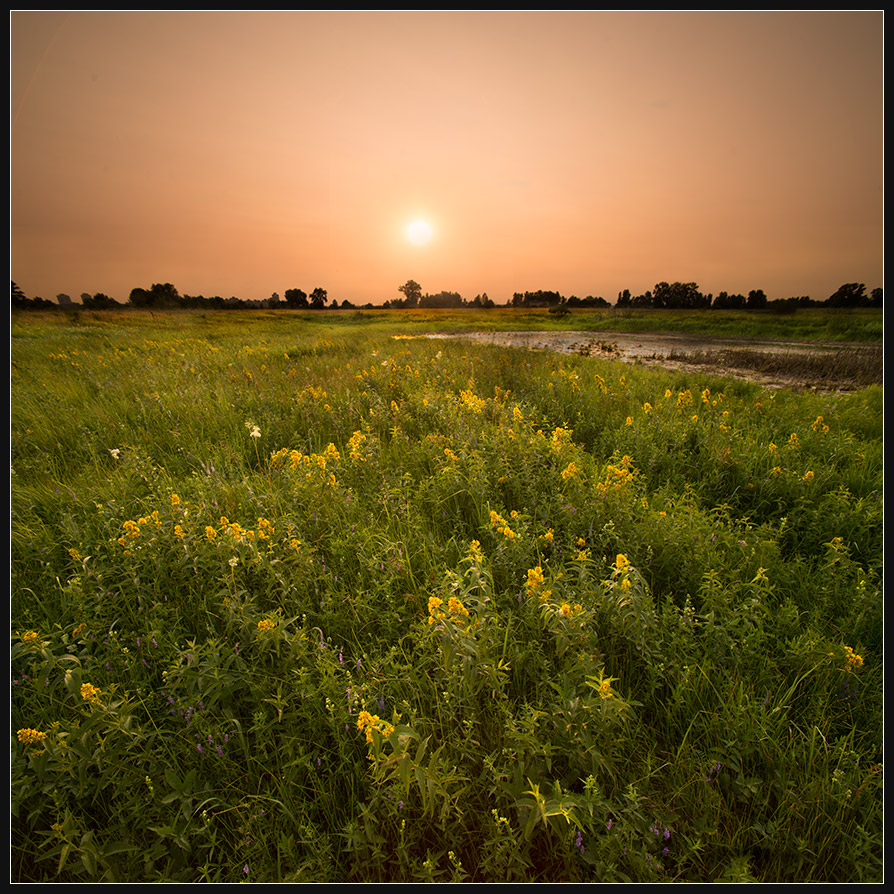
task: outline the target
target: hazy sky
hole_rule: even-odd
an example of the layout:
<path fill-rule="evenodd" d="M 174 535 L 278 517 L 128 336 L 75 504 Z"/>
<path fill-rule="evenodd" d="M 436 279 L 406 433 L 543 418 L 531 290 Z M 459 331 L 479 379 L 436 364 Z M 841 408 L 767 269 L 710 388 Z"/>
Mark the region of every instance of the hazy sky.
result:
<path fill-rule="evenodd" d="M 638 295 L 661 281 L 697 282 L 703 293 L 765 291 L 770 299 L 806 295 L 823 301 L 844 282 L 883 286 L 883 12 L 62 12 L 11 12 L 11 277 L 29 297 L 102 292 L 125 302 L 132 288 L 170 281 L 182 294 L 260 299 L 293 288 L 326 288 L 331 299 L 359 304 L 401 298 L 398 288 L 412 277 L 428 292 L 457 291 L 470 300 L 482 292 L 501 305 L 517 291 L 556 290 L 567 296 L 601 295 L 613 303 L 622 288 Z M 407 227 L 417 218 L 430 223 L 433 238 L 422 246 L 407 238 Z"/>

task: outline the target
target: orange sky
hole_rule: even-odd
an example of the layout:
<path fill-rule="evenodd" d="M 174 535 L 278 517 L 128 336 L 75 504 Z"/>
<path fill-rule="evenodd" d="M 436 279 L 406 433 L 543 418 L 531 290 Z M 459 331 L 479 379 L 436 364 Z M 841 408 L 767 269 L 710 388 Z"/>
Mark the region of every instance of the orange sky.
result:
<path fill-rule="evenodd" d="M 504 303 L 517 291 L 544 289 L 614 301 L 622 288 L 638 295 L 661 281 L 696 281 L 703 293 L 765 291 L 770 299 L 804 295 L 823 301 L 844 282 L 883 286 L 883 12 L 706 13 L 544 12 L 345 12 L 11 12 L 11 277 L 29 297 L 102 292 L 125 302 L 132 288 L 171 281 L 182 294 L 262 299 L 290 288 L 326 288 L 331 299 L 359 304 L 401 298 L 398 287 L 412 277 L 430 294 L 445 290 Z M 405 229 L 417 217 L 430 222 L 434 237 L 422 247 L 408 240 Z"/>

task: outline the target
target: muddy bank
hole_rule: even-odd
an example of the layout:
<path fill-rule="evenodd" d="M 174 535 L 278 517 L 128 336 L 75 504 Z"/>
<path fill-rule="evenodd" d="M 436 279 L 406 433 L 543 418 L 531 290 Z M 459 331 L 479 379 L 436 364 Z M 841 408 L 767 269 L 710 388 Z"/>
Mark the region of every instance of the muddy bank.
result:
<path fill-rule="evenodd" d="M 806 388 L 821 390 L 848 390 L 883 383 L 883 350 L 881 345 L 792 342 L 751 339 L 720 338 L 683 335 L 636 333 L 599 333 L 572 331 L 543 331 L 493 332 L 487 331 L 439 337 L 465 338 L 480 342 L 539 350 L 547 350 L 619 360 L 625 362 L 651 364 L 673 369 L 697 369 L 711 374 L 744 379 L 771 387 Z"/>

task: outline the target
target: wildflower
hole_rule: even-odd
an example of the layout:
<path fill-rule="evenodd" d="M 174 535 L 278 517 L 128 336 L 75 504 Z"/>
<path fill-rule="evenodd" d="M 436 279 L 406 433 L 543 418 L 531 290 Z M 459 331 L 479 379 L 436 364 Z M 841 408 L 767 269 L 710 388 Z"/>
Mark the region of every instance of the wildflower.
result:
<path fill-rule="evenodd" d="M 247 421 L 245 424 L 249 430 L 249 434 L 253 439 L 257 439 L 261 437 L 261 433 L 259 427 L 251 421 Z"/>
<path fill-rule="evenodd" d="M 601 680 L 600 681 L 597 690 L 600 697 L 604 700 L 615 697 L 611 687 L 612 678 L 606 678 Z"/>
<path fill-rule="evenodd" d="M 395 730 L 391 724 L 381 720 L 377 715 L 372 715 L 368 711 L 362 710 L 359 715 L 357 725 L 358 729 L 365 733 L 366 739 L 368 744 L 372 745 L 374 741 L 373 734 L 373 729 L 379 732 L 383 737 L 387 738 Z"/>
<path fill-rule="evenodd" d="M 619 553 L 616 557 L 615 566 L 619 574 L 627 574 L 630 567 L 630 563 L 626 556 Z"/>
<path fill-rule="evenodd" d="M 573 461 L 561 472 L 562 479 L 567 480 L 574 477 L 578 473 L 578 468 Z"/>
<path fill-rule="evenodd" d="M 22 634 L 21 641 L 22 639 L 23 644 L 33 647 L 37 647 L 41 644 L 40 636 L 37 632 L 32 630 Z"/>
<path fill-rule="evenodd" d="M 172 508 L 180 507 L 181 502 L 178 494 L 175 493 L 171 495 L 171 504 Z"/>
<path fill-rule="evenodd" d="M 435 624 L 438 619 L 444 617 L 444 613 L 440 611 L 440 607 L 443 603 L 443 600 L 435 596 L 431 596 L 428 601 L 429 623 L 431 625 Z"/>
<path fill-rule="evenodd" d="M 259 632 L 263 633 L 272 631 L 274 629 L 275 625 L 273 621 L 265 618 L 258 622 L 257 628 Z"/>
<path fill-rule="evenodd" d="M 99 695 L 102 693 L 100 689 L 88 683 L 83 683 L 80 688 L 80 693 L 83 700 L 93 703 L 97 703 L 99 700 Z"/>
<path fill-rule="evenodd" d="M 476 562 L 482 562 L 483 556 L 480 547 L 480 542 L 477 540 L 472 540 L 469 549 L 469 555 L 472 560 Z"/>
<path fill-rule="evenodd" d="M 551 527 L 547 532 L 542 535 L 541 534 L 541 538 L 548 543 L 552 544 L 554 540 L 554 533 Z"/>
<path fill-rule="evenodd" d="M 544 580 L 542 569 L 539 565 L 528 570 L 526 588 L 529 594 L 532 595 L 540 588 Z"/>
<path fill-rule="evenodd" d="M 77 561 L 81 561 L 83 557 L 81 555 L 77 549 L 71 548 L 68 551 L 71 558 Z"/>
<path fill-rule="evenodd" d="M 652 409 L 652 405 L 648 402 L 645 402 L 643 406 L 644 413 L 648 414 Z"/>
<path fill-rule="evenodd" d="M 802 476 L 801 481 L 803 482 L 807 482 L 811 481 L 814 477 L 813 471 L 808 471 Z"/>
<path fill-rule="evenodd" d="M 43 741 L 47 738 L 47 734 L 39 730 L 28 728 L 18 729 L 17 736 L 19 741 L 24 744 L 29 745 L 36 745 Z"/>
<path fill-rule="evenodd" d="M 208 525 L 205 530 L 206 537 L 209 541 L 213 541 L 217 538 L 217 533 L 213 526 Z"/>
<path fill-rule="evenodd" d="M 114 448 L 109 450 L 109 452 L 114 459 L 118 460 L 120 455 L 120 451 L 118 448 Z"/>
<path fill-rule="evenodd" d="M 863 658 L 858 654 L 849 646 L 845 646 L 847 665 L 847 670 L 853 670 L 863 665 Z"/>
<path fill-rule="evenodd" d="M 467 609 L 457 597 L 451 596 L 448 601 L 448 610 L 450 614 L 456 616 L 461 620 L 468 617 L 469 613 Z"/>

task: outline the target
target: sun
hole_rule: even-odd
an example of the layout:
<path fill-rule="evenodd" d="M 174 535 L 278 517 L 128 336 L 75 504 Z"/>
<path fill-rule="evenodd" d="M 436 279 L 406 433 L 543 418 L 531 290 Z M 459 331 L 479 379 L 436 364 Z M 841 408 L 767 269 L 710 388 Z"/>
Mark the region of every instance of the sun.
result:
<path fill-rule="evenodd" d="M 409 225 L 406 232 L 407 238 L 413 243 L 417 245 L 425 245 L 431 240 L 433 233 L 431 225 L 423 220 L 417 220 Z"/>

